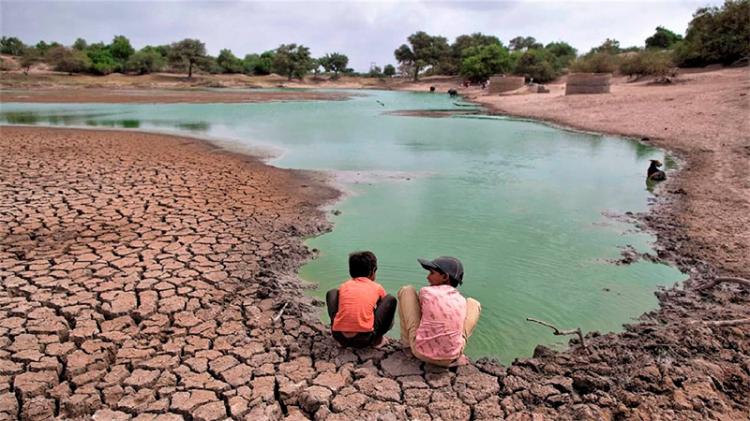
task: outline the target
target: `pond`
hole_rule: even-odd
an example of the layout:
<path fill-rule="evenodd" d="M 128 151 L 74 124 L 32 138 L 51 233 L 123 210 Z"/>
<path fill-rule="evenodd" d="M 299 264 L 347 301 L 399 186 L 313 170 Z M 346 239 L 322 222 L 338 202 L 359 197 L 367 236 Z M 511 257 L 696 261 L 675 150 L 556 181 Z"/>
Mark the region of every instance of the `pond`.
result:
<path fill-rule="evenodd" d="M 371 250 L 379 257 L 378 281 L 393 295 L 404 284 L 426 285 L 426 273 L 416 262 L 417 257 L 457 256 L 464 262 L 465 276 L 462 294 L 479 299 L 483 307 L 480 322 L 465 351 L 470 357 L 493 356 L 506 363 L 517 357 L 530 356 L 536 344 L 562 347 L 569 338 L 552 336 L 550 329 L 525 321 L 526 316 L 545 320 L 563 328 L 581 327 L 585 331 L 615 331 L 658 304 L 653 293 L 659 285 L 670 286 L 686 277 L 671 266 L 642 261 L 627 265 L 614 265 L 623 247 L 630 245 L 640 252 L 650 252 L 654 237 L 607 215 L 646 211 L 651 195 L 645 186 L 645 172 L 650 158 L 664 160 L 664 152 L 628 139 L 563 130 L 531 121 L 465 114 L 469 108 L 441 94 L 357 90 L 348 101 L 285 102 L 254 104 L 1 104 L 0 123 L 129 128 L 195 135 L 216 139 L 232 148 L 269 154 L 271 164 L 282 167 L 330 171 L 348 194 L 332 208 L 333 232 L 306 241 L 309 247 L 319 249 L 320 256 L 303 267 L 299 276 L 321 286 L 311 294 L 323 298 L 325 291 L 348 279 L 347 256 L 353 250 Z M 459 114 L 445 118 L 397 115 L 397 110 L 454 110 Z M 399 336 L 397 322 L 391 336 Z"/>

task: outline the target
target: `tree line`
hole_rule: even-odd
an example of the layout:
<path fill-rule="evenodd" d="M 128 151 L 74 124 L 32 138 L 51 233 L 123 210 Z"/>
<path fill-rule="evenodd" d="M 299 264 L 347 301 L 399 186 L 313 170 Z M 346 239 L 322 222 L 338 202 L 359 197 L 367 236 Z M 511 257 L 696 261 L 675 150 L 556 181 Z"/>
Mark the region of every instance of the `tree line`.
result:
<path fill-rule="evenodd" d="M 723 6 L 698 8 L 695 12 L 684 37 L 660 25 L 645 41 L 645 47 L 634 46 L 622 48 L 617 40 L 607 39 L 600 45 L 579 56 L 577 50 L 563 40 L 544 44 L 529 36 L 519 36 L 510 40 L 507 46 L 495 36 L 478 33 L 458 36 L 452 44 L 444 37 L 419 31 L 409 36 L 406 41 L 393 52 L 398 65 L 374 66 L 364 76 L 389 77 L 397 73 L 415 80 L 424 75 L 459 75 L 472 82 L 482 82 L 495 74 L 514 74 L 545 83 L 568 71 L 585 72 L 619 72 L 631 76 L 652 75 L 663 76 L 676 67 L 702 66 L 715 63 L 730 64 L 750 58 L 750 0 L 726 0 Z M 20 57 L 20 65 L 27 71 L 34 63 L 47 62 L 57 70 L 71 73 L 84 72 L 103 75 L 115 72 L 143 74 L 168 70 L 186 72 L 190 79 L 196 69 L 210 73 L 241 73 L 252 75 L 280 74 L 291 80 L 311 73 L 317 76 L 323 71 L 335 79 L 344 74 L 356 74 L 348 65 L 348 56 L 335 51 L 313 59 L 307 46 L 296 44 L 283 44 L 273 50 L 237 57 L 228 49 L 222 49 L 216 58 L 207 54 L 204 43 L 196 39 L 187 39 L 166 45 L 148 46 L 136 51 L 126 36 L 118 35 L 108 45 L 101 42 L 90 44 L 80 37 L 70 47 L 41 41 L 31 47 L 15 37 L 1 37 L 0 52 Z"/>

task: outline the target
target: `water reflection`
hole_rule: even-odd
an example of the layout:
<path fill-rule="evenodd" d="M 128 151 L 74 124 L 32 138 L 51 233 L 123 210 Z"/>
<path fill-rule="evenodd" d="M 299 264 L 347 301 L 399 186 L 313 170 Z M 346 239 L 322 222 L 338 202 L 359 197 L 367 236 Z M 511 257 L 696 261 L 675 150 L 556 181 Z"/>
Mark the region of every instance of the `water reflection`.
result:
<path fill-rule="evenodd" d="M 102 118 L 117 115 L 128 114 L 121 112 L 117 113 L 107 112 L 91 113 L 93 112 L 49 113 L 30 111 L 9 111 L 0 113 L 0 123 L 30 125 L 44 124 L 73 126 L 82 125 L 93 127 L 104 127 L 133 129 L 153 127 L 160 127 L 198 132 L 208 132 L 211 127 L 210 123 L 203 121 L 195 121 L 187 122 L 176 120 L 153 120 L 133 118 L 112 118 L 108 119 Z"/>

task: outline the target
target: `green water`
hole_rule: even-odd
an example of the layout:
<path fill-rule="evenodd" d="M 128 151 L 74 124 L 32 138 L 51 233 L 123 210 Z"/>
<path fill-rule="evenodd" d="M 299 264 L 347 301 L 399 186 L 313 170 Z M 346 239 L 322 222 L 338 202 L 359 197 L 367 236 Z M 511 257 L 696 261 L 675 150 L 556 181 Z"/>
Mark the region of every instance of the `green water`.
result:
<path fill-rule="evenodd" d="M 525 321 L 526 316 L 546 320 L 563 328 L 580 327 L 584 330 L 612 331 L 658 305 L 653 293 L 658 285 L 670 285 L 685 278 L 673 267 L 645 262 L 619 267 L 607 261 L 619 257 L 620 247 L 630 244 L 640 251 L 649 251 L 654 238 L 603 214 L 645 211 L 650 197 L 643 178 L 650 159 L 665 159 L 662 151 L 629 140 L 567 131 L 528 121 L 470 116 L 447 118 L 408 117 L 386 114 L 394 110 L 445 109 L 467 110 L 443 95 L 395 92 L 360 91 L 349 101 L 248 104 L 1 104 L 0 123 L 133 128 L 191 134 L 220 139 L 230 147 L 274 154 L 271 163 L 280 167 L 329 170 L 350 194 L 332 207 L 341 213 L 330 216 L 335 225 L 333 232 L 308 241 L 308 246 L 320 250 L 320 257 L 301 268 L 300 276 L 321 286 L 313 294 L 320 297 L 347 278 L 347 254 L 354 250 L 373 250 L 379 258 L 378 281 L 393 295 L 402 284 L 426 285 L 426 273 L 416 262 L 416 257 L 457 256 L 463 260 L 466 274 L 461 292 L 477 299 L 484 305 L 480 322 L 467 347 L 468 356 L 495 356 L 505 362 L 531 354 L 536 344 L 561 345 L 568 339 L 553 336 L 549 329 Z M 392 335 L 398 337 L 398 322 Z"/>

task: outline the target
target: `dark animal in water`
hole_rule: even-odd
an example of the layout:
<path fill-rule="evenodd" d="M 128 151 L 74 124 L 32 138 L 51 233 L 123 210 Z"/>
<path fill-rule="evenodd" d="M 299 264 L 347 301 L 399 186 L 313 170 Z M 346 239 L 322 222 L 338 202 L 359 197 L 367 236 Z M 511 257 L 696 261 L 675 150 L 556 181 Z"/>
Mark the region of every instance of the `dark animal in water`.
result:
<path fill-rule="evenodd" d="M 456 89 L 449 89 L 448 92 L 449 96 L 452 97 L 458 96 L 458 93 Z"/>
<path fill-rule="evenodd" d="M 377 103 L 384 107 L 385 105 L 384 103 L 379 100 L 376 100 Z"/>
<path fill-rule="evenodd" d="M 435 86 L 430 86 L 430 90 L 431 94 L 433 91 L 434 93 L 436 89 Z"/>
<path fill-rule="evenodd" d="M 666 175 L 664 171 L 657 169 L 662 166 L 661 162 L 657 160 L 650 160 L 651 163 L 647 171 L 647 179 L 654 181 L 662 181 L 666 179 Z"/>

